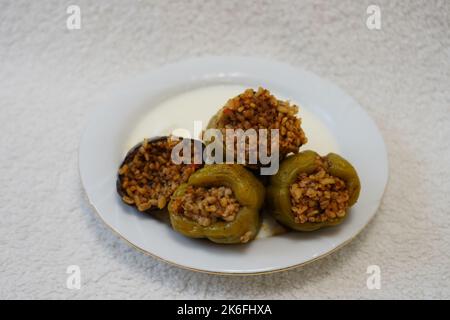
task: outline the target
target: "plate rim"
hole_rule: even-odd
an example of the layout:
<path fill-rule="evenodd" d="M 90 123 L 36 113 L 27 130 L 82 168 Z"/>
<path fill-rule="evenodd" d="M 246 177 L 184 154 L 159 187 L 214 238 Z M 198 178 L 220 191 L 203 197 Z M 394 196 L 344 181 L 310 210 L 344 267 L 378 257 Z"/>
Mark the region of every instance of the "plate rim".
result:
<path fill-rule="evenodd" d="M 83 186 L 83 194 L 92 210 L 93 210 L 95 214 L 109 229 L 115 236 L 126 244 L 140 253 L 172 266 L 189 271 L 197 272 L 202 274 L 226 276 L 254 276 L 279 273 L 302 267 L 315 262 L 332 254 L 341 249 L 354 240 L 372 221 L 376 215 L 379 207 L 378 206 L 374 215 L 372 215 L 367 223 L 350 238 L 323 254 L 301 263 L 282 268 L 270 270 L 251 272 L 226 272 L 214 271 L 190 267 L 165 259 L 138 246 L 129 241 L 129 240 L 113 227 L 102 218 L 94 204 L 91 201 L 86 191 Z M 386 188 L 384 189 L 382 197 L 384 195 Z"/>

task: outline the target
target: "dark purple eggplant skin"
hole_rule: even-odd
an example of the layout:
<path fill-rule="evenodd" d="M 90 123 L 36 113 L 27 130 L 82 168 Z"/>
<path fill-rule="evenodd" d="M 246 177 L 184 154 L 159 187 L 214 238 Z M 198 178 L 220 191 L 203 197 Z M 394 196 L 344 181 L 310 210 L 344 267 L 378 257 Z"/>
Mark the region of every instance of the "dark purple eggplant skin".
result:
<path fill-rule="evenodd" d="M 119 167 L 120 168 L 126 163 L 130 161 L 135 155 L 139 150 L 143 143 L 142 141 L 131 148 L 127 153 L 124 159 L 121 163 Z M 119 174 L 117 174 L 116 187 L 117 192 L 121 198 L 126 195 L 124 191 L 121 186 L 121 178 Z M 154 143 L 159 141 L 168 139 L 170 136 L 158 136 L 147 139 L 149 144 Z M 168 208 L 160 209 L 155 208 L 153 209 L 149 209 L 143 212 L 146 213 L 151 213 L 166 212 Z M 205 144 L 199 140 L 193 139 L 188 139 L 193 142 L 200 141 L 202 145 L 202 154 L 205 147 Z M 135 207 L 135 205 L 128 204 L 124 202 L 123 203 L 131 207 Z M 180 141 L 184 138 L 181 137 L 171 137 L 176 138 Z M 202 159 L 202 163 L 199 167 L 203 167 L 203 156 Z"/>

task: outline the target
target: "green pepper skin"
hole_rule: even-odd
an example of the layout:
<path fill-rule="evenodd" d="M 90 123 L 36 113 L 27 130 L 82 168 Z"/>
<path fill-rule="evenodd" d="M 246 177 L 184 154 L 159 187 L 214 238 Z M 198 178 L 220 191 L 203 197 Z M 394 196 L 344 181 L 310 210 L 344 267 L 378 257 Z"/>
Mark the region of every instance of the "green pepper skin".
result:
<path fill-rule="evenodd" d="M 241 237 L 248 232 L 250 232 L 250 240 L 255 238 L 260 226 L 260 220 L 259 211 L 263 203 L 265 191 L 261 182 L 242 166 L 234 164 L 215 164 L 213 165 L 208 165 L 191 175 L 187 183 L 180 185 L 175 192 L 168 206 L 171 223 L 173 228 L 177 231 L 186 236 L 194 238 L 207 238 L 214 242 L 224 244 L 230 244 L 241 243 Z M 186 188 L 190 185 L 200 187 L 204 187 L 225 186 L 231 188 L 237 200 L 240 204 L 241 208 L 237 214 L 235 220 L 230 222 L 220 221 L 206 227 L 200 225 L 194 221 L 179 214 L 174 213 L 172 209 L 172 204 L 175 198 L 184 195 Z"/>
<path fill-rule="evenodd" d="M 296 180 L 299 174 L 304 173 L 311 174 L 318 168 L 315 160 L 318 155 L 316 152 L 308 150 L 289 157 L 281 163 L 278 173 L 271 177 L 270 184 L 267 189 L 267 199 L 273 215 L 278 222 L 292 229 L 299 231 L 313 231 L 321 228 L 338 225 L 344 220 L 346 216 L 329 221 L 317 223 L 308 222 L 301 224 L 295 222 L 291 207 L 291 202 L 289 188 L 292 183 Z M 355 169 L 349 162 L 337 154 L 331 153 L 324 157 L 328 164 L 328 173 L 345 181 L 350 194 L 349 203 L 349 207 L 355 204 L 359 196 L 361 186 L 359 178 Z"/>

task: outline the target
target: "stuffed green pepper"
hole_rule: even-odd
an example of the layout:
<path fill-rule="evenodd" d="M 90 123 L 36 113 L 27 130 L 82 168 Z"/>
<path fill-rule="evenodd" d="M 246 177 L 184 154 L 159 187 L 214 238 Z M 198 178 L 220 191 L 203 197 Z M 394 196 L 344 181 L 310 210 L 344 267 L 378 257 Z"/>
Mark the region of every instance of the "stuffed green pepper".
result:
<path fill-rule="evenodd" d="M 268 202 L 277 221 L 290 228 L 299 231 L 313 231 L 321 228 L 340 224 L 345 218 L 350 207 L 356 203 L 360 190 L 360 181 L 356 171 L 350 163 L 339 155 L 331 153 L 321 158 L 315 151 L 305 151 L 289 157 L 281 163 L 278 173 L 271 177 L 270 185 L 267 189 L 267 196 Z"/>
<path fill-rule="evenodd" d="M 255 238 L 260 226 L 260 219 L 259 212 L 264 200 L 264 188 L 257 178 L 255 177 L 241 165 L 233 164 L 215 164 L 206 166 L 191 175 L 187 183 L 181 184 L 174 194 L 168 206 L 172 227 L 183 235 L 194 238 L 206 238 L 214 242 L 228 244 L 245 243 Z"/>
<path fill-rule="evenodd" d="M 266 89 L 260 87 L 258 90 L 248 89 L 235 97 L 228 100 L 226 104 L 211 118 L 206 129 L 215 129 L 220 130 L 223 136 L 224 150 L 226 154 L 231 152 L 237 154 L 241 147 L 245 153 L 244 163 L 238 162 L 254 169 L 267 164 L 262 160 L 255 147 L 248 144 L 244 141 L 234 141 L 234 145 L 228 144 L 226 137 L 228 129 L 238 130 L 242 130 L 248 133 L 254 132 L 259 145 L 259 149 L 267 150 L 269 156 L 276 151 L 271 149 L 275 147 L 280 159 L 283 159 L 288 153 L 298 153 L 300 147 L 306 143 L 307 139 L 301 125 L 301 120 L 297 115 L 299 107 L 287 101 L 279 100 Z M 273 134 L 272 129 L 279 131 L 276 136 Z M 255 156 L 255 161 L 252 161 L 252 156 Z"/>

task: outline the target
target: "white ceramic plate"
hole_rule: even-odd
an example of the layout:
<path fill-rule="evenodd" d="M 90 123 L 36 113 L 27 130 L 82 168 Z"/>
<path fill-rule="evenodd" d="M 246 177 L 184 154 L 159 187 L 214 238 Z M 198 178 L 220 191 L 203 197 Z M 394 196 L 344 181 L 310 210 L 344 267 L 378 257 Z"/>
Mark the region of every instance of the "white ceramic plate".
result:
<path fill-rule="evenodd" d="M 103 221 L 124 240 L 144 252 L 174 265 L 198 271 L 225 274 L 253 274 L 279 271 L 302 265 L 324 256 L 349 242 L 359 233 L 375 214 L 381 200 L 388 179 L 388 167 L 386 149 L 380 133 L 375 124 L 363 109 L 350 97 L 334 85 L 309 72 L 280 63 L 256 58 L 215 57 L 194 59 L 162 67 L 127 84 L 118 87 L 109 101 L 92 112 L 80 144 L 79 161 L 81 179 L 89 200 Z M 224 104 L 228 98 L 237 94 L 244 88 L 263 86 L 280 98 L 288 99 L 299 105 L 304 129 L 310 141 L 301 150 L 312 149 L 324 154 L 331 151 L 338 152 L 352 163 L 358 171 L 362 186 L 360 198 L 342 225 L 309 233 L 297 233 L 291 232 L 275 235 L 277 226 L 267 219 L 258 239 L 246 245 L 219 245 L 203 240 L 188 239 L 176 233 L 168 225 L 123 204 L 116 193 L 115 185 L 118 166 L 129 148 L 144 138 L 168 133 L 177 128 L 193 129 L 193 120 L 202 120 L 205 126 L 210 116 Z"/>

